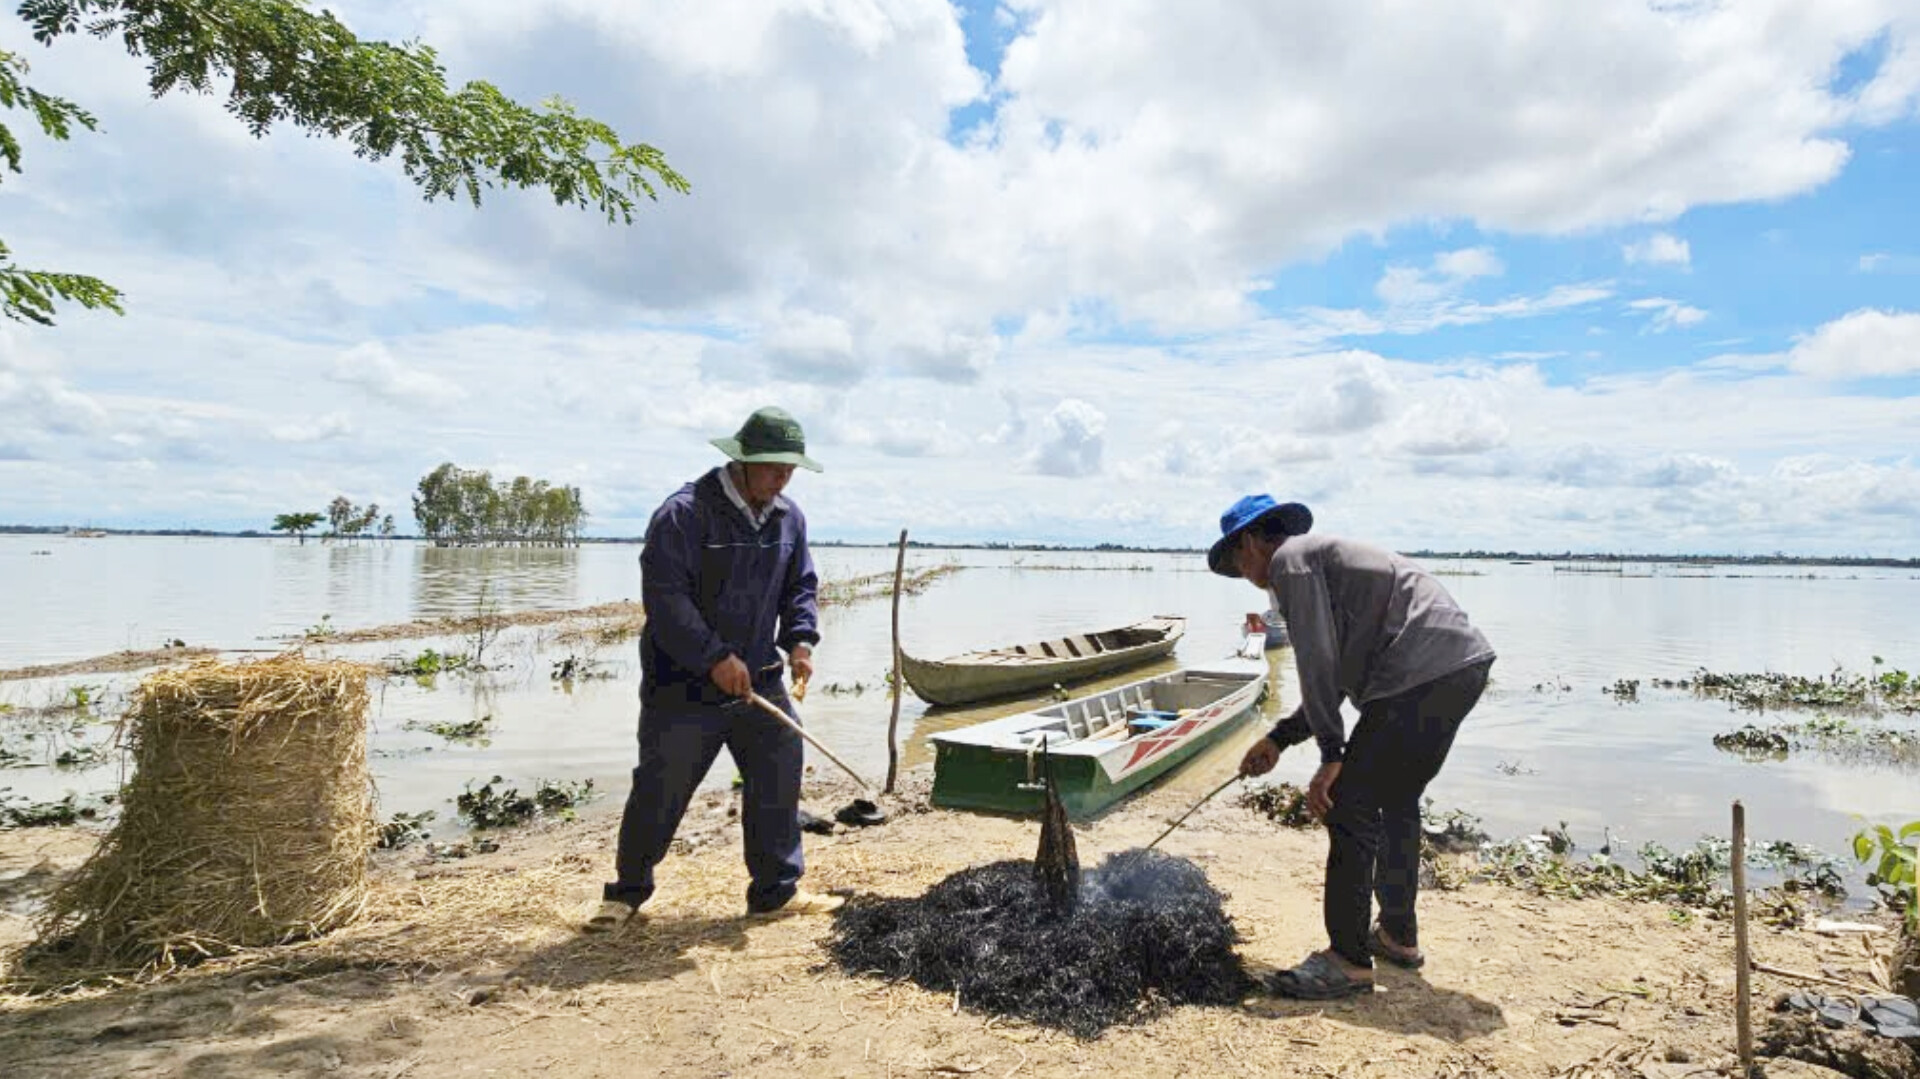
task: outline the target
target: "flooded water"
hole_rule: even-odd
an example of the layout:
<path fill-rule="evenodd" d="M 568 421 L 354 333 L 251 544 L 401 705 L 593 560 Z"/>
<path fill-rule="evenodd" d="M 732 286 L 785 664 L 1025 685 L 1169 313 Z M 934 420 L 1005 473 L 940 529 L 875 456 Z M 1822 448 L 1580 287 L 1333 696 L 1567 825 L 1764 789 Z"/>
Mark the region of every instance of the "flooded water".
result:
<path fill-rule="evenodd" d="M 1756 837 L 1793 839 L 1836 852 L 1862 821 L 1920 817 L 1920 775 L 1912 768 L 1843 762 L 1799 752 L 1786 762 L 1748 762 L 1714 750 L 1710 737 L 1753 718 L 1648 682 L 1708 669 L 1817 675 L 1874 662 L 1920 671 L 1920 573 L 1879 569 L 1626 566 L 1620 573 L 1571 572 L 1552 563 L 1461 562 L 1431 565 L 1500 651 L 1491 686 L 1430 793 L 1438 805 L 1477 813 L 1497 836 L 1565 822 L 1589 851 L 1608 828 L 1616 844 L 1679 843 L 1727 830 L 1728 803 L 1743 798 Z M 568 609 L 638 596 L 637 547 L 599 544 L 571 550 L 454 550 L 408 543 L 341 545 L 256 539 L 0 537 L 0 668 L 67 661 L 175 640 L 227 650 L 272 650 L 323 620 L 340 630 L 497 608 Z M 450 827 L 453 795 L 496 774 L 526 790 L 538 779 L 591 780 L 611 799 L 623 798 L 635 750 L 637 659 L 633 641 L 593 648 L 560 644 L 551 628 L 510 630 L 488 648 L 489 673 L 388 679 L 377 694 L 370 744 L 384 813 L 432 810 Z M 1173 661 L 1096 683 L 1109 686 L 1233 650 L 1243 614 L 1266 606 L 1251 587 L 1208 575 L 1199 556 L 912 549 L 908 570 L 955 562 L 964 568 L 902 601 L 905 648 L 924 657 L 1124 624 L 1155 614 L 1186 615 L 1189 629 Z M 0 748 L 15 755 L 0 784 L 35 799 L 109 791 L 119 776 L 115 756 L 92 757 L 137 675 L 0 682 Z M 881 599 L 824 609 L 815 688 L 802 708 L 811 729 L 870 779 L 885 776 L 890 606 Z M 1278 649 L 1267 717 L 1167 781 L 1198 796 L 1230 772 L 1241 748 L 1296 698 L 1290 652 Z M 909 693 L 901 700 L 903 763 L 925 763 L 927 733 L 1032 706 L 1033 701 L 933 713 Z M 820 548 L 823 579 L 891 571 L 892 550 Z M 472 650 L 471 640 L 411 640 L 326 649 L 356 659 Z M 484 742 L 452 743 L 424 726 L 489 717 Z M 605 678 L 556 682 L 553 665 L 570 654 L 595 661 Z M 1276 776 L 1304 783 L 1315 757 L 1308 746 L 1285 755 Z M 1620 703 L 1601 691 L 1619 679 L 1641 679 L 1638 702 Z M 29 720 L 24 714 L 75 701 L 79 687 L 89 707 Z M 708 782 L 727 784 L 734 770 L 723 757 Z"/>

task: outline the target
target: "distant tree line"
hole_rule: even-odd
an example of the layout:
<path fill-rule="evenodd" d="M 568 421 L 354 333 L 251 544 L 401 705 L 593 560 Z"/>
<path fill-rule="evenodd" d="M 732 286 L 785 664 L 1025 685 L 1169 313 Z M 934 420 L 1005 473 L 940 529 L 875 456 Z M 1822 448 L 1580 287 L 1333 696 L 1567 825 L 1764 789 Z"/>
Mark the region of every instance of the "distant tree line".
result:
<path fill-rule="evenodd" d="M 445 462 L 423 477 L 411 502 L 421 535 L 440 545 L 483 544 L 572 545 L 580 543 L 580 532 L 587 516 L 579 488 L 521 476 L 496 483 L 489 472 L 463 469 Z"/>
<path fill-rule="evenodd" d="M 396 533 L 396 526 L 391 513 L 381 519 L 380 508 L 377 503 L 370 503 L 363 507 L 355 504 L 342 494 L 336 497 L 329 505 L 327 515 L 329 530 L 323 538 L 356 538 L 369 533 L 379 521 L 377 534 L 382 538 L 391 539 Z"/>
<path fill-rule="evenodd" d="M 373 534 L 383 539 L 394 539 L 397 530 L 391 513 L 382 517 L 377 502 L 359 506 L 342 494 L 331 501 L 325 515 L 312 512 L 283 513 L 276 516 L 270 528 L 274 531 L 296 536 L 304 543 L 305 535 L 324 519 L 330 528 L 322 535 L 322 539 L 351 539 Z"/>

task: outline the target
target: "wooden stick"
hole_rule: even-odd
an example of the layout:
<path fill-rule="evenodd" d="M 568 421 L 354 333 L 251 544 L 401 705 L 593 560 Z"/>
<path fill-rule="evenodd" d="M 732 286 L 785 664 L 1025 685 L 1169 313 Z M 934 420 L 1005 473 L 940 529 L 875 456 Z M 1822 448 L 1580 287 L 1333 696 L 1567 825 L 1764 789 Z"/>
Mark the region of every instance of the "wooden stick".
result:
<path fill-rule="evenodd" d="M 1732 877 L 1736 963 L 1736 1016 L 1738 1049 L 1742 1077 L 1754 1075 L 1754 1053 L 1751 1010 L 1751 980 L 1744 850 L 1746 838 L 1746 829 L 1744 807 L 1738 799 L 1732 803 Z"/>
<path fill-rule="evenodd" d="M 908 531 L 903 529 L 899 537 L 892 596 L 892 660 L 891 711 L 888 726 L 888 767 L 885 788 L 885 793 L 892 794 L 895 790 L 898 768 L 897 726 L 899 721 L 902 674 L 900 634 L 900 605 Z"/>
<path fill-rule="evenodd" d="M 1213 798 L 1235 782 L 1243 778 L 1241 773 L 1236 772 L 1235 774 L 1208 793 L 1171 824 L 1143 849 L 1150 850 L 1174 831 L 1190 816 Z"/>
<path fill-rule="evenodd" d="M 1753 960 L 1750 964 L 1753 971 L 1804 982 L 1829 985 L 1847 990 L 1858 995 L 1875 995 L 1879 990 L 1859 986 L 1844 980 L 1816 974 L 1811 974 L 1774 966 Z"/>
<path fill-rule="evenodd" d="M 803 739 L 817 749 L 859 784 L 865 794 L 873 794 L 873 787 L 848 765 L 783 710 L 755 692 L 750 692 L 748 700 L 798 733 Z"/>

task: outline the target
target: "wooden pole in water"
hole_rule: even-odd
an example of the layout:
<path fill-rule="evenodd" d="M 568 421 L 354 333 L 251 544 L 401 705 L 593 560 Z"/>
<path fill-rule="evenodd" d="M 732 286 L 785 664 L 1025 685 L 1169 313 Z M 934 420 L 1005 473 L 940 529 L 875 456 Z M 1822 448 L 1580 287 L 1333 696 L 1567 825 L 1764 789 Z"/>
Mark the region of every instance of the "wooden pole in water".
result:
<path fill-rule="evenodd" d="M 899 537 L 892 596 L 892 653 L 891 712 L 888 727 L 888 768 L 884 791 L 891 795 L 895 789 L 898 767 L 897 729 L 900 712 L 901 681 L 900 606 L 908 531 L 903 529 Z"/>
<path fill-rule="evenodd" d="M 1747 900 L 1744 857 L 1746 834 L 1744 807 L 1738 799 L 1732 803 L 1731 871 L 1732 875 L 1736 961 L 1736 1026 L 1741 1075 L 1746 1078 L 1754 1074 L 1754 1052 L 1751 1013 L 1750 959 L 1747 916 Z"/>

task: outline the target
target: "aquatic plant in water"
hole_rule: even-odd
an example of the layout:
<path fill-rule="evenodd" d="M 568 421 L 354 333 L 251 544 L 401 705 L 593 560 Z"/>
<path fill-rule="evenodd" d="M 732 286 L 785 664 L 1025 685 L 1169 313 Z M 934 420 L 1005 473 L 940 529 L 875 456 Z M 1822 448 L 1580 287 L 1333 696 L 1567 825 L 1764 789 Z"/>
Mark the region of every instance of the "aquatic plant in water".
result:
<path fill-rule="evenodd" d="M 1236 805 L 1253 811 L 1282 826 L 1302 828 L 1314 826 L 1318 823 L 1308 810 L 1306 790 L 1291 783 L 1263 783 L 1247 786 L 1236 799 Z"/>
<path fill-rule="evenodd" d="M 381 825 L 376 846 L 380 849 L 398 849 L 429 839 L 428 825 L 437 815 L 431 810 L 418 813 L 395 813 L 389 821 Z"/>
<path fill-rule="evenodd" d="M 537 780 L 533 794 L 522 794 L 515 786 L 497 790 L 494 785 L 504 783 L 503 777 L 496 775 L 476 790 L 468 783 L 468 789 L 455 798 L 457 814 L 476 829 L 499 828 L 524 824 L 542 814 L 571 818 L 574 808 L 594 797 L 592 779 L 576 782 Z"/>
<path fill-rule="evenodd" d="M 465 668 L 468 664 L 468 656 L 463 653 L 441 653 L 429 647 L 413 657 L 393 657 L 388 660 L 386 671 L 391 676 L 409 676 L 422 680 L 429 680 L 441 673 L 457 671 Z"/>
<path fill-rule="evenodd" d="M 1732 913 L 1732 893 L 1723 883 L 1731 867 L 1731 843 L 1723 838 L 1705 837 L 1691 848 L 1675 851 L 1656 843 L 1645 844 L 1637 853 L 1643 869 L 1635 870 L 1602 853 L 1583 859 L 1571 859 L 1572 843 L 1552 844 L 1542 835 L 1511 842 L 1483 846 L 1473 879 L 1505 884 L 1549 897 L 1577 899 L 1603 895 L 1705 911 L 1717 917 Z M 1747 845 L 1749 863 L 1781 871 L 1782 885 L 1750 895 L 1750 908 L 1759 920 L 1779 926 L 1798 926 L 1806 917 L 1800 896 L 1812 894 L 1831 901 L 1845 897 L 1845 889 L 1834 862 L 1814 849 L 1782 841 Z"/>
<path fill-rule="evenodd" d="M 491 733 L 492 715 L 488 714 L 477 718 L 461 721 L 442 720 L 429 722 L 411 721 L 403 725 L 403 729 L 423 731 L 434 734 L 451 741 L 487 745 L 487 736 Z"/>
<path fill-rule="evenodd" d="M 1785 759 L 1794 750 L 1814 750 L 1834 756 L 1857 758 L 1877 763 L 1920 763 L 1920 732 L 1879 725 L 1863 727 L 1846 719 L 1822 713 L 1804 721 L 1763 726 L 1748 724 L 1736 730 L 1714 735 L 1712 742 L 1718 750 L 1755 758 Z"/>
<path fill-rule="evenodd" d="M 1875 656 L 1873 673 L 1865 674 L 1838 668 L 1824 677 L 1809 677 L 1772 672 L 1756 673 L 1719 673 L 1700 668 L 1693 677 L 1675 680 L 1654 679 L 1654 687 L 1687 690 L 1699 696 L 1726 700 L 1735 708 L 1756 711 L 1789 708 L 1849 709 L 1870 712 L 1886 710 L 1909 714 L 1920 712 L 1920 682 L 1901 669 L 1880 671 L 1881 659 Z"/>

